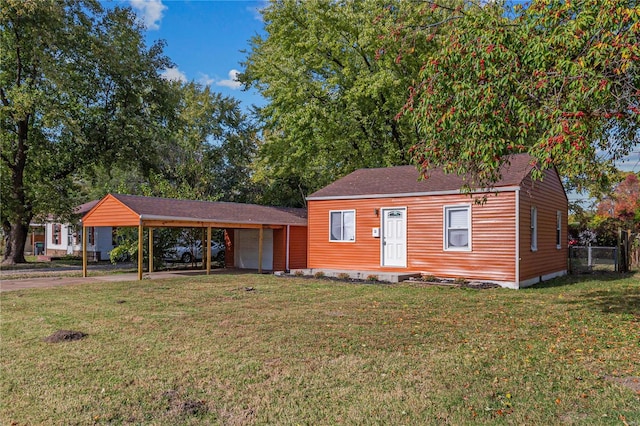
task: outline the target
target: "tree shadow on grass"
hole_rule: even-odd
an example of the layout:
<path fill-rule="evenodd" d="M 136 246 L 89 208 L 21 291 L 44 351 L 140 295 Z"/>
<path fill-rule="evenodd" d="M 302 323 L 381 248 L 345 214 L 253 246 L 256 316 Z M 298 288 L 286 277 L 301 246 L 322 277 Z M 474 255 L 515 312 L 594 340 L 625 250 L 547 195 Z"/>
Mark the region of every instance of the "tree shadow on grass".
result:
<path fill-rule="evenodd" d="M 626 273 L 599 271 L 594 272 L 577 274 L 572 274 L 539 283 L 525 289 L 523 290 L 533 290 L 533 291 L 542 289 L 558 287 L 564 287 L 582 283 L 597 282 L 612 282 L 633 277 L 638 275 L 634 272 Z"/>
<path fill-rule="evenodd" d="M 601 287 L 591 290 L 587 290 L 576 294 L 572 293 L 573 298 L 565 300 L 563 303 L 589 307 L 600 310 L 604 313 L 632 315 L 637 321 L 640 321 L 640 279 L 637 285 L 632 284 L 610 285 L 618 281 L 636 277 L 639 275 L 632 273 L 616 273 L 608 272 L 606 273 L 599 273 L 576 275 L 571 275 L 539 284 L 530 288 L 533 291 L 541 289 L 559 287 L 567 287 L 582 283 L 602 283 Z"/>
<path fill-rule="evenodd" d="M 600 310 L 604 313 L 619 314 L 628 314 L 633 316 L 635 320 L 640 321 L 640 287 L 626 287 L 610 290 L 600 290 L 583 294 L 579 299 L 566 303 L 579 304 L 585 306 L 589 306 Z"/>

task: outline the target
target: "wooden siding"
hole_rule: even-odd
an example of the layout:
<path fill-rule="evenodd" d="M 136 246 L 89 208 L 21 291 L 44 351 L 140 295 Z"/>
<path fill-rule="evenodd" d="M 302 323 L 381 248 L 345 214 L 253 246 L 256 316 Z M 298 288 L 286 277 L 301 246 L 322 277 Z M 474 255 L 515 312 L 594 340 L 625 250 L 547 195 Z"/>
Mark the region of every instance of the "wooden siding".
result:
<path fill-rule="evenodd" d="M 114 227 L 121 226 L 138 226 L 140 223 L 140 216 L 134 212 L 111 195 L 107 195 L 92 209 L 82 219 L 83 226 L 91 226 L 95 227 L 104 226 L 110 226 Z"/>
<path fill-rule="evenodd" d="M 423 273 L 441 277 L 456 277 L 511 282 L 515 282 L 515 192 L 502 192 L 497 195 L 489 194 L 485 204 L 474 204 L 474 199 L 465 195 L 452 195 L 343 200 L 308 200 L 308 227 L 309 231 L 308 268 L 314 268 L 377 271 Z M 381 238 L 372 237 L 372 228 L 381 228 L 382 209 L 389 207 L 407 207 L 407 267 L 381 267 Z M 472 231 L 472 251 L 446 251 L 443 247 L 444 205 L 471 205 Z M 329 210 L 356 210 L 356 242 L 329 242 Z"/>
<path fill-rule="evenodd" d="M 302 269 L 306 268 L 307 262 L 307 228 L 300 226 L 291 226 L 288 228 L 289 236 L 289 270 L 294 269 Z M 273 271 L 283 271 L 287 270 L 287 228 L 273 230 Z"/>
<path fill-rule="evenodd" d="M 289 238 L 289 270 L 298 269 L 303 269 L 307 268 L 307 227 L 301 226 L 289 226 L 290 233 Z"/>
<path fill-rule="evenodd" d="M 273 230 L 273 271 L 282 271 L 286 270 L 286 252 L 287 230 L 286 228 L 279 229 Z"/>
<path fill-rule="evenodd" d="M 568 218 L 568 202 L 562 184 L 555 170 L 547 170 L 543 181 L 534 181 L 529 177 L 523 181 L 520 193 L 520 281 L 523 281 L 567 270 L 568 248 L 567 226 Z M 531 251 L 531 207 L 537 207 L 537 251 Z M 560 248 L 556 247 L 556 220 L 558 211 L 561 212 L 561 225 Z"/>

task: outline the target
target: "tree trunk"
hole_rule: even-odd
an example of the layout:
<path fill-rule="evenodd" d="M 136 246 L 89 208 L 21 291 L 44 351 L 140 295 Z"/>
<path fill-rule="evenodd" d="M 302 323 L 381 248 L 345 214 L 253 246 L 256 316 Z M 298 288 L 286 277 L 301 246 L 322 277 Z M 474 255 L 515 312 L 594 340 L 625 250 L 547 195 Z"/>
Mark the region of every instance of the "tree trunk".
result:
<path fill-rule="evenodd" d="M 11 224 L 7 245 L 4 257 L 3 264 L 11 264 L 26 263 L 26 260 L 24 256 L 24 251 L 29 228 L 28 224 L 19 223 L 17 224 Z"/>
<path fill-rule="evenodd" d="M 28 202 L 24 184 L 24 175 L 28 148 L 27 141 L 30 115 L 27 115 L 25 119 L 17 122 L 17 147 L 14 157 L 14 162 L 8 164 L 11 170 L 11 180 L 12 184 L 11 191 L 11 206 L 12 212 L 11 217 L 3 222 L 3 227 L 5 231 L 5 252 L 2 264 L 8 264 L 27 263 L 24 254 L 24 250 L 28 233 L 30 222 L 33 216 L 31 203 Z M 7 227 L 4 222 L 9 222 L 10 224 L 8 235 L 8 242 L 6 233 Z"/>

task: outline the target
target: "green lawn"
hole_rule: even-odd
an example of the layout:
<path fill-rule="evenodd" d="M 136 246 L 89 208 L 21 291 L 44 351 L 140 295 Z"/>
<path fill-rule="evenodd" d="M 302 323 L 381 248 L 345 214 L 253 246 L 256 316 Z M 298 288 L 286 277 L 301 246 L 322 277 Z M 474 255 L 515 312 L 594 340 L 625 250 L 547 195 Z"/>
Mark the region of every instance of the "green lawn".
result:
<path fill-rule="evenodd" d="M 595 276 L 558 280 L 547 286 L 518 291 L 502 289 L 478 290 L 410 285 L 349 284 L 323 280 L 252 275 L 220 275 L 185 279 L 99 284 L 1 293 L 0 424 L 157 424 L 275 424 L 309 425 L 358 424 L 411 425 L 422 424 L 585 424 L 640 425 L 640 394 L 633 388 L 640 375 L 640 278 L 636 277 Z M 48 344 L 41 340 L 59 329 L 87 332 L 84 340 Z"/>
<path fill-rule="evenodd" d="M 4 265 L 0 264 L 0 270 L 8 271 L 15 270 L 35 269 L 52 268 L 59 268 L 75 266 L 82 266 L 82 260 L 76 257 L 68 256 L 45 261 L 44 260 L 40 260 L 35 256 L 25 256 L 27 263 L 12 265 Z"/>

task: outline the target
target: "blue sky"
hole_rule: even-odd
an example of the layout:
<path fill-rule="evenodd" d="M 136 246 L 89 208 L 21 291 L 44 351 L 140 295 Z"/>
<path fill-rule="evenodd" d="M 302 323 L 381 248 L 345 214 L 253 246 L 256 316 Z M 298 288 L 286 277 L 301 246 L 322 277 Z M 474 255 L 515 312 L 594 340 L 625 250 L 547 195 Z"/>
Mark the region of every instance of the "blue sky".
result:
<path fill-rule="evenodd" d="M 256 91 L 243 91 L 235 78 L 236 73 L 241 72 L 246 55 L 242 50 L 248 51 L 250 38 L 263 31 L 263 24 L 258 10 L 266 5 L 266 1 L 227 0 L 117 0 L 116 2 L 102 1 L 106 5 L 120 3 L 133 9 L 145 27 L 148 43 L 161 39 L 166 40 L 165 54 L 175 63 L 175 67 L 163 72 L 166 78 L 184 81 L 194 81 L 210 86 L 214 91 L 239 99 L 245 112 L 251 104 L 262 105 L 264 101 Z"/>
<path fill-rule="evenodd" d="M 264 25 L 258 10 L 268 4 L 266 0 L 103 0 L 103 5 L 120 4 L 131 6 L 147 29 L 147 38 L 149 43 L 162 38 L 167 42 L 165 52 L 175 64 L 174 68 L 165 71 L 164 77 L 184 81 L 194 81 L 210 86 L 213 90 L 238 99 L 246 112 L 251 105 L 264 105 L 264 100 L 256 91 L 243 91 L 235 78 L 235 74 L 243 71 L 241 63 L 246 59 L 246 54 L 241 51 L 249 51 L 249 40 L 257 34 L 263 33 Z M 640 154 L 637 148 L 622 162 L 618 162 L 618 167 L 624 171 L 640 171 Z"/>

